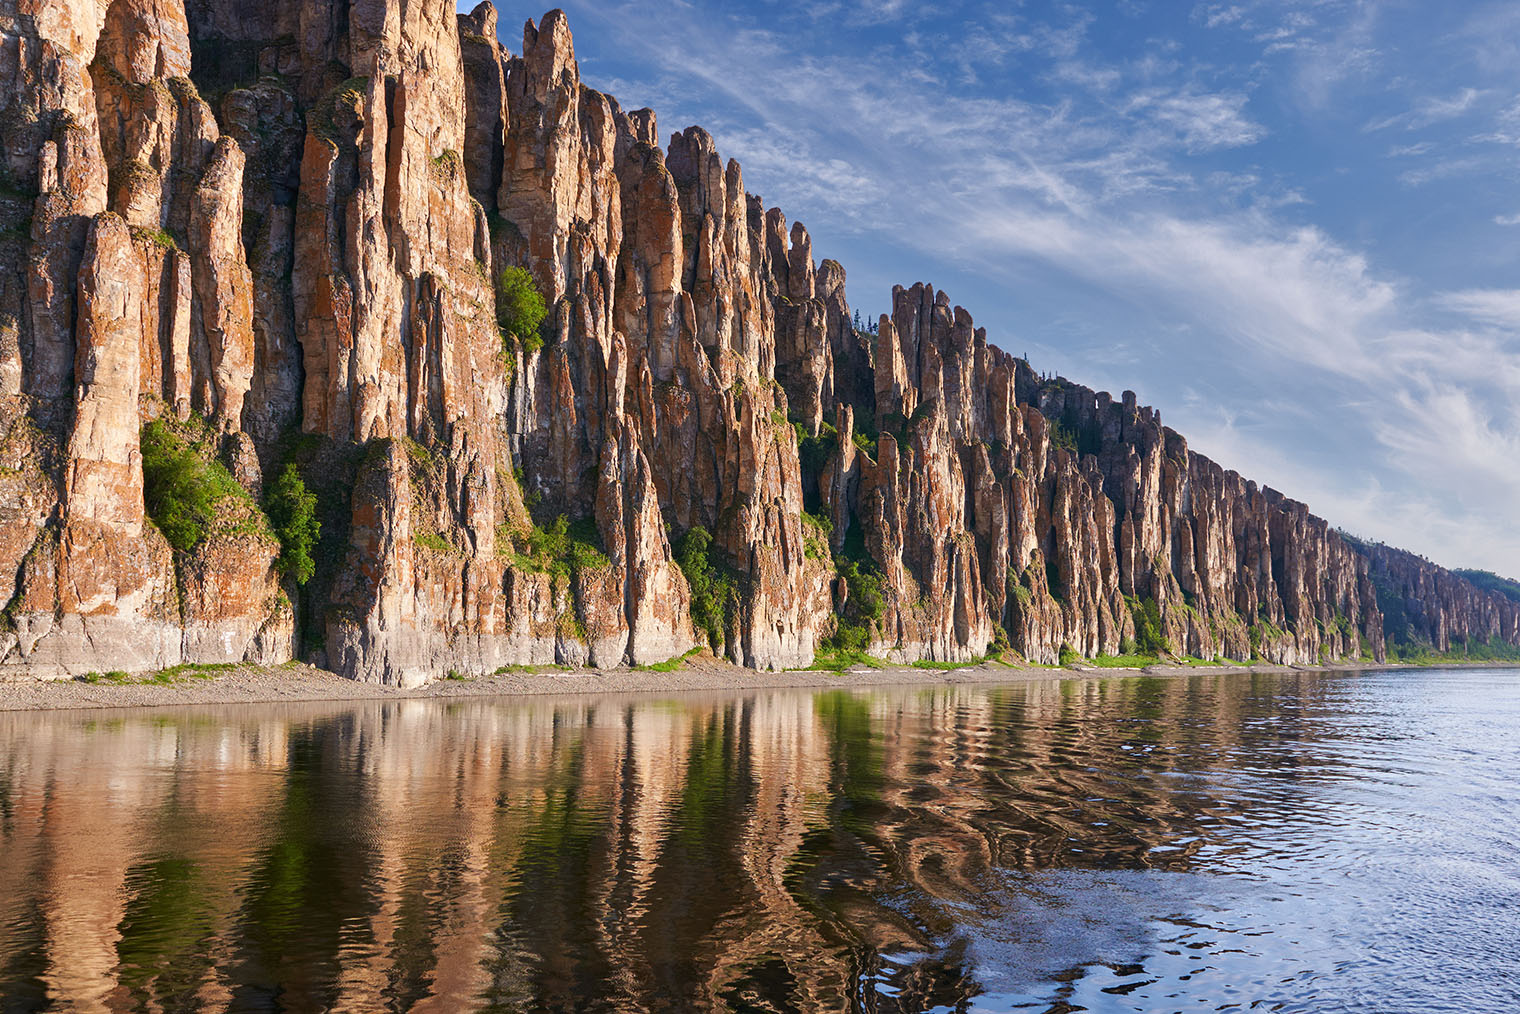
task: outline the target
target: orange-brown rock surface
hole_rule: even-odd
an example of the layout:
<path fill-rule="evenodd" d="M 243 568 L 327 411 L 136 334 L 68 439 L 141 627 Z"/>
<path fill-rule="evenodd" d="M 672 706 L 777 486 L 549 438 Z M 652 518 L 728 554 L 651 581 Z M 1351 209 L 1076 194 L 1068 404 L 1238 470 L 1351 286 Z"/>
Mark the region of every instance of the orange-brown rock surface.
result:
<path fill-rule="evenodd" d="M 901 289 L 869 334 L 853 326 L 843 265 L 815 259 L 809 230 L 745 190 L 742 172 L 698 126 L 659 139 L 655 117 L 582 85 L 566 16 L 553 10 L 508 40 L 490 3 L 462 15 L 444 0 L 278 0 L 253 6 L 217 0 L 61 0 L 0 10 L 0 577 L 2 664 L 50 674 L 300 654 L 358 679 L 404 684 L 523 663 L 655 663 L 705 642 L 745 666 L 805 666 L 824 639 L 847 630 L 871 652 L 901 660 L 968 660 L 1005 645 L 1035 661 L 1122 651 L 1148 620 L 1174 653 L 1303 662 L 1383 654 L 1381 591 L 1398 584 L 1421 618 L 1416 634 L 1442 647 L 1455 635 L 1520 640 L 1513 613 L 1455 576 L 1368 558 L 1298 504 L 1192 453 L 1152 410 L 1036 373 L 989 343 L 968 312 L 925 284 Z M 170 420 L 219 458 L 243 489 L 195 548 L 173 550 L 147 510 L 140 429 L 154 419 Z M 280 546 L 254 504 L 289 463 L 318 496 L 323 531 L 312 582 L 300 587 L 275 567 Z M 678 565 L 687 532 L 710 533 L 706 562 L 735 591 L 706 629 L 692 617 L 710 604 Z M 518 335 L 498 304 L 505 269 L 526 268 L 547 306 L 538 332 Z"/>

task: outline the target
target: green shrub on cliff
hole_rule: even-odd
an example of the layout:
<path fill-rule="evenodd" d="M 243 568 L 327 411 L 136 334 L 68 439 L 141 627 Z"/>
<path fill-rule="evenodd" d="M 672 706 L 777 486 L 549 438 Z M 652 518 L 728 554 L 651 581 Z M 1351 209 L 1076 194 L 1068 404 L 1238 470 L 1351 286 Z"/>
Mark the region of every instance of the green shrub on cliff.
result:
<path fill-rule="evenodd" d="M 802 423 L 794 422 L 799 452 L 799 460 L 804 473 L 816 477 L 821 473 L 836 450 L 838 443 L 838 430 L 828 422 L 823 423 L 817 436 L 810 435 Z"/>
<path fill-rule="evenodd" d="M 802 527 L 804 540 L 805 556 L 810 559 L 829 560 L 831 556 L 830 539 L 832 532 L 832 523 L 828 517 L 823 515 L 816 515 L 803 511 L 801 515 L 803 523 Z"/>
<path fill-rule="evenodd" d="M 1129 602 L 1135 626 L 1134 648 L 1138 654 L 1156 656 L 1169 653 L 1171 649 L 1169 642 L 1165 635 L 1157 603 L 1153 597 L 1142 600 L 1130 599 Z"/>
<path fill-rule="evenodd" d="M 539 331 L 547 314 L 545 302 L 535 285 L 531 274 L 524 268 L 509 265 L 497 278 L 496 294 L 498 322 L 504 339 L 510 334 L 521 341 L 525 352 L 532 353 L 542 347 L 544 341 Z"/>
<path fill-rule="evenodd" d="M 836 575 L 845 585 L 844 603 L 837 613 L 834 632 L 819 643 L 819 660 L 815 660 L 816 668 L 835 668 L 857 664 L 879 664 L 865 653 L 875 638 L 877 622 L 884 613 L 885 603 L 880 572 L 865 543 L 863 526 L 855 516 L 851 515 L 840 552 L 832 555 Z M 833 549 L 826 541 L 823 548 Z"/>
<path fill-rule="evenodd" d="M 559 577 L 567 578 L 583 570 L 598 570 L 610 566 L 611 561 L 600 547 L 600 534 L 593 519 L 584 518 L 573 521 L 561 514 L 546 527 L 533 526 L 512 535 L 514 565 L 525 571 L 547 573 Z"/>
<path fill-rule="evenodd" d="M 281 546 L 281 552 L 275 564 L 282 574 L 293 577 L 298 585 L 305 585 L 316 572 L 312 552 L 320 536 L 320 523 L 316 516 L 317 497 L 309 492 L 295 464 L 287 463 L 266 495 L 265 509 Z"/>
<path fill-rule="evenodd" d="M 140 436 L 143 463 L 145 504 L 149 517 L 175 550 L 188 553 L 202 541 L 215 518 L 217 501 L 228 496 L 247 496 L 245 492 L 219 462 L 201 453 L 161 419 L 154 419 L 143 426 Z"/>
<path fill-rule="evenodd" d="M 710 532 L 698 526 L 689 530 L 682 538 L 677 548 L 676 561 L 686 579 L 691 591 L 691 616 L 695 626 L 706 633 L 709 644 L 716 654 L 726 642 L 728 624 L 737 607 L 738 599 L 737 580 L 714 554 Z"/>
<path fill-rule="evenodd" d="M 836 558 L 836 573 L 846 582 L 847 594 L 845 614 L 847 618 L 867 627 L 882 616 L 884 606 L 880 576 L 876 572 L 872 561 L 867 560 L 863 563 L 854 559 Z"/>

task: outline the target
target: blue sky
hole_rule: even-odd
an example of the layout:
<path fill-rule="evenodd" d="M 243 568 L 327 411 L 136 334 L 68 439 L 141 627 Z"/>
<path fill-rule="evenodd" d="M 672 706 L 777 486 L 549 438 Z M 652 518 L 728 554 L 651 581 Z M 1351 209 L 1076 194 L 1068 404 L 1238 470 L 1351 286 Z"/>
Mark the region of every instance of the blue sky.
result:
<path fill-rule="evenodd" d="M 816 254 L 845 264 L 850 302 L 868 316 L 887 310 L 893 283 L 932 282 L 986 326 L 991 340 L 1035 365 L 1104 390 L 1134 389 L 1203 454 L 1303 500 L 1333 523 L 1455 565 L 1520 574 L 1520 4 L 1295 0 L 1191 3 L 1132 0 L 1088 4 L 875 0 L 862 3 L 680 2 L 566 3 L 584 81 L 657 113 L 662 136 L 699 123 L 743 166 L 747 188 L 808 226 Z M 541 11 L 502 7 L 502 41 L 518 50 L 521 20 Z"/>

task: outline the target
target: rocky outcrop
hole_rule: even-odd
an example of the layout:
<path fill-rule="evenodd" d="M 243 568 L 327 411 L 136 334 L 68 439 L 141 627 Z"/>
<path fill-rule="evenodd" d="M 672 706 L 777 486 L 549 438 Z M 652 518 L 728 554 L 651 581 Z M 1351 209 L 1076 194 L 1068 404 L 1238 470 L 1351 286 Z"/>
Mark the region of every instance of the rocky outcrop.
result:
<path fill-rule="evenodd" d="M 1384 616 L 1384 626 L 1389 638 L 1402 644 L 1441 652 L 1470 651 L 1477 648 L 1520 645 L 1520 602 L 1499 592 L 1478 587 L 1472 581 L 1409 552 L 1378 544 L 1357 540 L 1345 538 L 1369 563 L 1371 580 Z"/>
<path fill-rule="evenodd" d="M 401 684 L 519 664 L 646 664 L 703 644 L 745 666 L 805 666 L 825 638 L 900 660 L 965 660 L 1008 647 L 1037 662 L 1163 645 L 1178 654 L 1304 662 L 1382 654 L 1389 587 L 1433 644 L 1461 635 L 1517 639 L 1513 617 L 1358 551 L 1303 506 L 1194 454 L 1154 411 L 1035 372 L 990 344 L 969 313 L 926 284 L 894 290 L 891 312 L 863 331 L 847 303 L 845 267 L 815 257 L 809 230 L 745 190 L 742 170 L 697 126 L 660 141 L 655 116 L 583 85 L 564 13 L 528 22 L 514 54 L 488 2 L 463 15 L 442 0 L 377 3 L 114 0 L 0 14 L 0 119 L 0 556 L 3 664 L 48 673 L 302 655 L 356 679 Z M 223 464 L 242 489 L 223 493 L 205 537 L 175 550 L 154 521 L 139 432 L 156 419 Z M 276 566 L 281 547 L 256 503 L 272 477 L 293 465 L 317 496 L 323 529 L 313 580 L 301 587 Z M 524 269 L 546 305 L 542 327 L 524 325 L 507 293 L 508 269 Z M 677 559 L 706 573 L 694 589 Z"/>
<path fill-rule="evenodd" d="M 11 583 L 0 642 L 6 660 L 46 675 L 102 668 L 150 669 L 192 660 L 281 659 L 291 656 L 290 607 L 272 570 L 275 551 L 266 535 L 218 526 L 191 551 L 178 557 L 146 517 L 139 430 L 144 420 L 168 410 L 184 419 L 194 410 L 214 419 L 234 449 L 241 429 L 241 408 L 253 371 L 248 328 L 252 297 L 241 239 L 242 154 L 231 140 L 219 142 L 216 120 L 188 77 L 192 60 L 182 4 L 120 0 L 107 6 L 59 4 L 11 16 L 6 29 L 4 72 L 13 86 L 5 96 L 5 174 L 7 227 L 3 318 L 14 322 L 15 350 L 3 408 L 17 474 L 6 483 L 4 571 Z M 16 236 L 21 200 L 34 193 L 25 243 Z"/>
<path fill-rule="evenodd" d="M 927 285 L 894 292 L 893 313 L 878 322 L 870 384 L 836 369 L 840 382 L 875 394 L 875 423 L 858 423 L 853 411 L 840 409 L 838 451 L 819 483 L 841 548 L 858 525 L 872 560 L 880 566 L 889 601 L 876 650 L 908 658 L 962 659 L 984 652 L 1002 627 L 1015 649 L 1034 661 L 1056 661 L 1064 649 L 1088 656 L 1134 649 L 1137 609 L 1154 602 L 1162 637 L 1173 652 L 1207 658 L 1264 656 L 1291 663 L 1350 657 L 1382 649 L 1378 613 L 1364 563 L 1306 508 L 1188 451 L 1185 441 L 1127 393 L 1120 401 L 1060 379 L 1042 380 L 1023 362 L 991 347 L 968 313 Z M 867 436 L 864 450 L 850 446 L 861 432 Z"/>

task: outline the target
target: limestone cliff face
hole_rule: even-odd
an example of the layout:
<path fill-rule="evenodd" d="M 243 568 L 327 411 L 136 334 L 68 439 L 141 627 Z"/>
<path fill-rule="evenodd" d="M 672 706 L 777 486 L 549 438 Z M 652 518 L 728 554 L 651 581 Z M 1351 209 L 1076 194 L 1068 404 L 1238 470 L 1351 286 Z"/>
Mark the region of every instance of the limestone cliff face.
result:
<path fill-rule="evenodd" d="M 1063 645 L 1081 655 L 1116 654 L 1136 635 L 1134 609 L 1143 601 L 1155 602 L 1161 630 L 1173 651 L 1198 657 L 1267 658 L 1291 663 L 1360 656 L 1363 635 L 1374 654 L 1382 651 L 1380 619 L 1365 562 L 1304 507 L 1188 451 L 1185 440 L 1127 392 L 1120 401 L 1065 381 L 1039 379 L 1026 363 L 990 346 L 968 313 L 926 285 L 894 291 L 893 312 L 878 323 L 872 384 L 846 383 L 875 391 L 875 455 L 851 446 L 862 425 L 849 405 L 838 412 L 839 450 L 820 482 L 839 546 L 857 524 L 882 571 L 890 602 L 877 650 L 909 658 L 961 659 L 983 652 L 1001 626 L 1015 648 L 1033 661 L 1056 661 Z"/>
<path fill-rule="evenodd" d="M 1036 373 L 990 344 L 968 313 L 925 284 L 894 290 L 891 309 L 869 333 L 853 327 L 843 266 L 815 258 L 807 229 L 746 191 L 741 170 L 696 126 L 661 140 L 652 110 L 629 110 L 581 83 L 567 19 L 557 10 L 525 25 L 515 53 L 489 3 L 461 16 L 444 0 L 109 0 L 63 0 L 0 10 L 0 584 L 2 662 L 48 674 L 301 654 L 354 678 L 402 684 L 514 664 L 653 663 L 706 642 L 676 547 L 697 527 L 712 535 L 705 562 L 733 584 L 715 647 L 738 663 L 765 668 L 805 665 L 841 622 L 861 622 L 860 573 L 881 592 L 863 627 L 870 651 L 897 659 L 967 660 L 1005 644 L 1034 661 L 1121 651 L 1142 632 L 1182 654 L 1308 662 L 1384 652 L 1379 594 L 1397 583 L 1436 643 L 1460 630 L 1517 640 L 1513 611 L 1472 604 L 1436 569 L 1422 576 L 1356 551 L 1303 506 L 1198 456 L 1149 409 Z M 149 516 L 140 433 L 154 419 L 174 425 L 220 459 L 243 489 L 193 548 L 174 550 Z M 280 547 L 254 506 L 270 477 L 293 463 L 319 497 L 323 532 L 314 580 L 299 588 L 275 569 Z M 539 332 L 519 335 L 497 307 L 505 269 L 527 270 L 549 311 Z"/>
<path fill-rule="evenodd" d="M 4 425 L 7 430 L 0 565 L 10 586 L 0 647 L 7 662 L 24 662 L 44 673 L 100 668 L 152 669 L 186 660 L 279 659 L 290 655 L 291 610 L 270 567 L 277 547 L 254 527 L 229 516 L 180 559 L 145 516 L 139 429 L 147 417 L 202 415 L 231 462 L 249 457 L 241 416 L 253 373 L 251 278 L 240 238 L 244 157 L 234 142 L 220 137 L 216 119 L 189 79 L 192 53 L 182 4 L 126 0 L 115 4 L 22 4 L 1 15 L 4 139 L 0 306 Z"/>

